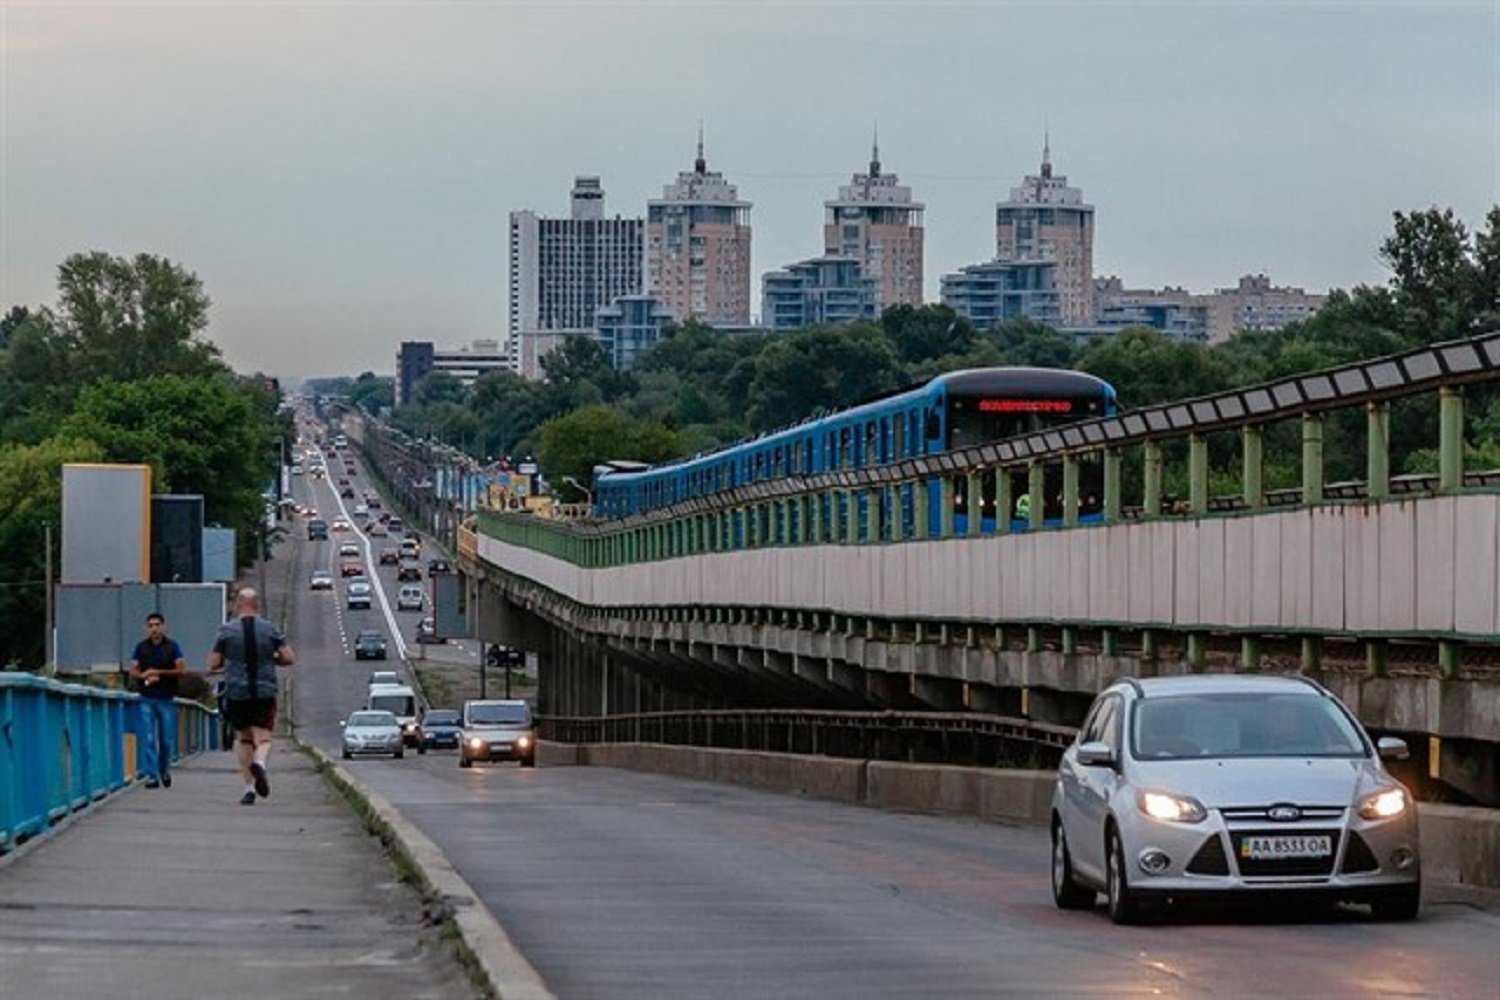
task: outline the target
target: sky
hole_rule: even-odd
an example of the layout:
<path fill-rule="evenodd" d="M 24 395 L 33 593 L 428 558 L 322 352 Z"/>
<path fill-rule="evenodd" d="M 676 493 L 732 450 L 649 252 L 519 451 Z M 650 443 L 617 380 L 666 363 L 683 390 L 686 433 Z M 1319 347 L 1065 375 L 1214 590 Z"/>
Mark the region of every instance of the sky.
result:
<path fill-rule="evenodd" d="M 291 377 L 392 373 L 402 340 L 431 340 L 444 349 L 506 335 L 507 213 L 521 209 L 565 217 L 574 175 L 600 175 L 608 214 L 636 215 L 691 163 L 701 121 L 708 162 L 753 203 L 753 309 L 762 273 L 821 253 L 822 204 L 868 164 L 872 132 L 878 126 L 882 164 L 926 204 L 926 297 L 937 299 L 940 275 L 994 257 L 994 205 L 1038 165 L 1048 135 L 1054 167 L 1096 207 L 1094 270 L 1136 287 L 1180 286 L 1205 293 L 1253 272 L 1314 292 L 1388 280 L 1377 253 L 1395 212 L 1450 207 L 1473 229 L 1500 200 L 1500 0 L 1230 2 L 789 0 L 785 2 L 384 2 L 372 1 L 0 2 L 0 307 L 55 305 L 57 265 L 77 251 L 162 255 L 198 274 L 213 302 L 207 334 L 234 368 Z"/>

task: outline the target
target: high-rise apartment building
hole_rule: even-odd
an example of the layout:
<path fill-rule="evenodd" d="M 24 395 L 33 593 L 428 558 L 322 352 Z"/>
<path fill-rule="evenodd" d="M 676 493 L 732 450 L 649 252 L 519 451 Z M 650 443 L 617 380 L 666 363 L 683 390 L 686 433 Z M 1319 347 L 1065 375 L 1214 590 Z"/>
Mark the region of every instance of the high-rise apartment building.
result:
<path fill-rule="evenodd" d="M 993 261 L 961 267 L 958 273 L 946 274 L 941 277 L 941 302 L 982 330 L 1012 319 L 1024 318 L 1055 327 L 1062 326 L 1057 285 L 1058 267 L 1055 261 L 1045 260 Z"/>
<path fill-rule="evenodd" d="M 508 325 L 511 357 L 519 361 L 526 353 L 520 341 L 530 336 L 567 332 L 592 333 L 597 309 L 621 296 L 641 293 L 643 284 L 644 224 L 641 218 L 604 217 L 604 193 L 598 177 L 577 176 L 571 195 L 571 212 L 569 218 L 546 218 L 529 211 L 510 212 L 509 271 L 510 308 Z"/>
<path fill-rule="evenodd" d="M 1083 202 L 1080 188 L 1068 186 L 1066 176 L 1053 174 L 1048 143 L 1044 147 L 1040 174 L 1026 176 L 1020 187 L 1012 188 L 1008 200 L 996 204 L 996 259 L 1001 262 L 1055 261 L 1056 283 L 1062 325 L 1087 326 L 1095 321 L 1092 260 L 1094 228 L 1094 207 Z"/>
<path fill-rule="evenodd" d="M 707 170 L 701 134 L 693 171 L 680 173 L 675 183 L 665 186 L 662 199 L 649 201 L 646 228 L 646 289 L 679 321 L 696 318 L 712 325 L 749 323 L 750 310 L 751 227 L 748 219 L 752 203 L 739 200 L 736 187 L 726 182 L 720 173 Z"/>
<path fill-rule="evenodd" d="M 911 188 L 899 184 L 897 175 L 882 172 L 877 141 L 873 144 L 868 174 L 853 174 L 852 183 L 840 187 L 837 199 L 825 201 L 824 255 L 857 260 L 863 275 L 875 281 L 877 310 L 896 304 L 921 305 L 923 290 L 923 204 L 912 200 Z"/>
<path fill-rule="evenodd" d="M 872 319 L 879 315 L 874 278 L 863 275 L 858 261 L 848 257 L 827 256 L 791 264 L 782 270 L 765 273 L 762 284 L 762 324 L 773 331 L 789 330 L 823 324 L 835 324 L 860 319 Z"/>

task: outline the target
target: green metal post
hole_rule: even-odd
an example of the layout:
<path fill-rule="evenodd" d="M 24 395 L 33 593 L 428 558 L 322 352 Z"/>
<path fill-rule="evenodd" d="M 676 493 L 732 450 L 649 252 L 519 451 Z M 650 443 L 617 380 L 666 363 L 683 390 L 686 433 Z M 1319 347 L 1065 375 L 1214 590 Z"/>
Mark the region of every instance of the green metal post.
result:
<path fill-rule="evenodd" d="M 1302 420 L 1303 463 L 1302 474 L 1302 504 L 1307 505 L 1322 504 L 1324 497 L 1324 482 L 1325 472 L 1323 446 L 1323 419 L 1321 414 L 1303 414 Z"/>
<path fill-rule="evenodd" d="M 1389 452 L 1389 402 L 1380 401 L 1367 404 L 1367 497 L 1372 500 L 1387 497 L 1390 492 Z"/>
<path fill-rule="evenodd" d="M 883 533 L 881 494 L 883 492 L 881 487 L 870 487 L 864 490 L 868 513 L 866 521 L 866 533 L 865 542 L 874 544 L 882 541 Z"/>
<path fill-rule="evenodd" d="M 1302 672 L 1309 674 L 1316 673 L 1321 670 L 1322 640 L 1321 636 L 1304 636 L 1301 641 L 1301 657 L 1300 668 Z"/>
<path fill-rule="evenodd" d="M 1200 672 L 1205 669 L 1207 657 L 1207 635 L 1199 632 L 1192 632 L 1187 636 L 1187 658 L 1193 671 Z"/>
<path fill-rule="evenodd" d="M 1241 639 L 1241 670 L 1245 672 L 1257 672 L 1260 668 L 1260 658 L 1261 646 L 1258 637 L 1244 635 Z"/>
<path fill-rule="evenodd" d="M 1028 485 L 1029 505 L 1028 526 L 1032 531 L 1041 528 L 1044 521 L 1046 503 L 1045 490 L 1045 471 L 1041 462 L 1034 460 L 1028 463 Z"/>
<path fill-rule="evenodd" d="M 859 522 L 859 493 L 854 490 L 847 490 L 844 492 L 846 503 L 846 520 L 844 536 L 845 541 L 851 544 L 856 544 L 860 543 Z"/>
<path fill-rule="evenodd" d="M 1119 655 L 1119 639 L 1118 634 L 1114 629 L 1106 628 L 1101 630 L 1101 655 L 1111 657 Z"/>
<path fill-rule="evenodd" d="M 1152 439 L 1143 444 L 1143 503 L 1145 516 L 1149 518 L 1160 516 L 1161 506 L 1164 460 L 1160 444 Z"/>
<path fill-rule="evenodd" d="M 1103 514 L 1106 523 L 1118 523 L 1123 518 L 1122 491 L 1122 455 L 1119 448 L 1105 448 L 1103 459 L 1104 490 L 1103 505 Z"/>
<path fill-rule="evenodd" d="M 939 538 L 947 539 L 953 537 L 954 529 L 954 513 L 955 493 L 952 475 L 946 473 L 939 476 L 940 528 Z"/>
<path fill-rule="evenodd" d="M 1196 433 L 1189 436 L 1189 499 L 1193 515 L 1200 517 L 1207 513 L 1208 490 L 1208 442 L 1205 436 Z"/>
<path fill-rule="evenodd" d="M 1440 414 L 1439 473 L 1439 488 L 1446 492 L 1458 491 L 1463 485 L 1463 434 L 1464 400 L 1461 388 L 1454 386 L 1444 386 L 1439 392 Z"/>
<path fill-rule="evenodd" d="M 1143 629 L 1140 634 L 1141 642 L 1141 658 L 1147 660 L 1155 660 L 1158 655 L 1158 644 L 1156 634 L 1153 630 Z"/>
<path fill-rule="evenodd" d="M 1076 526 L 1079 522 L 1079 461 L 1076 455 L 1069 454 L 1063 458 L 1063 508 L 1062 521 L 1065 526 Z"/>
<path fill-rule="evenodd" d="M 1074 627 L 1065 626 L 1062 630 L 1061 635 L 1061 651 L 1063 655 L 1076 655 L 1078 648 L 1078 630 Z"/>
<path fill-rule="evenodd" d="M 1257 426 L 1246 426 L 1241 429 L 1242 457 L 1242 498 L 1249 509 L 1261 509 L 1265 503 L 1263 430 Z"/>
<path fill-rule="evenodd" d="M 929 506 L 929 488 L 927 480 L 919 479 L 913 483 L 914 537 L 918 540 L 926 540 L 930 537 Z"/>
<path fill-rule="evenodd" d="M 1013 505 L 1013 500 L 1010 474 L 1008 470 L 998 466 L 995 470 L 996 518 L 996 534 L 1008 534 L 1012 531 Z"/>
<path fill-rule="evenodd" d="M 1439 640 L 1439 660 L 1440 676 L 1445 680 L 1454 680 L 1458 678 L 1461 660 L 1460 645 L 1452 640 Z"/>
<path fill-rule="evenodd" d="M 1042 633 L 1040 627 L 1036 626 L 1027 626 L 1026 651 L 1030 653 L 1042 652 Z"/>
<path fill-rule="evenodd" d="M 980 472 L 970 472 L 966 477 L 967 503 L 966 501 L 967 519 L 966 529 L 968 537 L 978 537 L 981 533 L 983 513 L 982 504 L 982 481 Z"/>
<path fill-rule="evenodd" d="M 1387 673 L 1387 645 L 1385 639 L 1372 639 L 1366 641 L 1365 647 L 1366 655 L 1366 671 L 1369 676 L 1376 677 L 1384 677 Z"/>

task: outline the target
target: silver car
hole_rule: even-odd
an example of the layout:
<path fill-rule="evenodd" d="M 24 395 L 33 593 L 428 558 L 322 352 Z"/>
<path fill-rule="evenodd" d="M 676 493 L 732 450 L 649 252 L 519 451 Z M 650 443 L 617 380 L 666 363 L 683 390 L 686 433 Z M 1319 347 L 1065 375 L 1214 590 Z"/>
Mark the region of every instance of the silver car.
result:
<path fill-rule="evenodd" d="M 1386 771 L 1381 758 L 1406 758 L 1406 743 L 1388 736 L 1375 745 L 1349 711 L 1328 691 L 1307 678 L 1260 675 L 1198 675 L 1121 680 L 1099 695 L 1059 767 L 1052 807 L 1052 891 L 1059 908 L 1092 908 L 1098 891 L 1106 894 L 1109 914 L 1118 924 L 1138 921 L 1149 903 L 1207 895 L 1309 894 L 1369 904 L 1378 919 L 1414 919 L 1420 908 L 1420 860 L 1416 806 L 1409 792 Z"/>
<path fill-rule="evenodd" d="M 390 754 L 399 759 L 404 756 L 404 744 L 402 731 L 396 716 L 389 711 L 377 710 L 363 710 L 352 713 L 343 724 L 342 755 L 346 760 L 357 754 Z"/>

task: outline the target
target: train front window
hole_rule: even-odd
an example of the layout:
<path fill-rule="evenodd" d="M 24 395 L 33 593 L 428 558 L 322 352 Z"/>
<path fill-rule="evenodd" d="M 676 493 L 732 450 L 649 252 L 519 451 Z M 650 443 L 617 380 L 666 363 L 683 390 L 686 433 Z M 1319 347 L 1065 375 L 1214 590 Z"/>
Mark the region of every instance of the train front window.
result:
<path fill-rule="evenodd" d="M 1059 398 L 1037 399 L 1002 397 L 961 398 L 951 399 L 949 410 L 949 448 L 957 450 L 979 444 L 1031 433 L 1061 424 L 1090 419 L 1103 414 L 1101 400 L 1089 398 Z"/>

